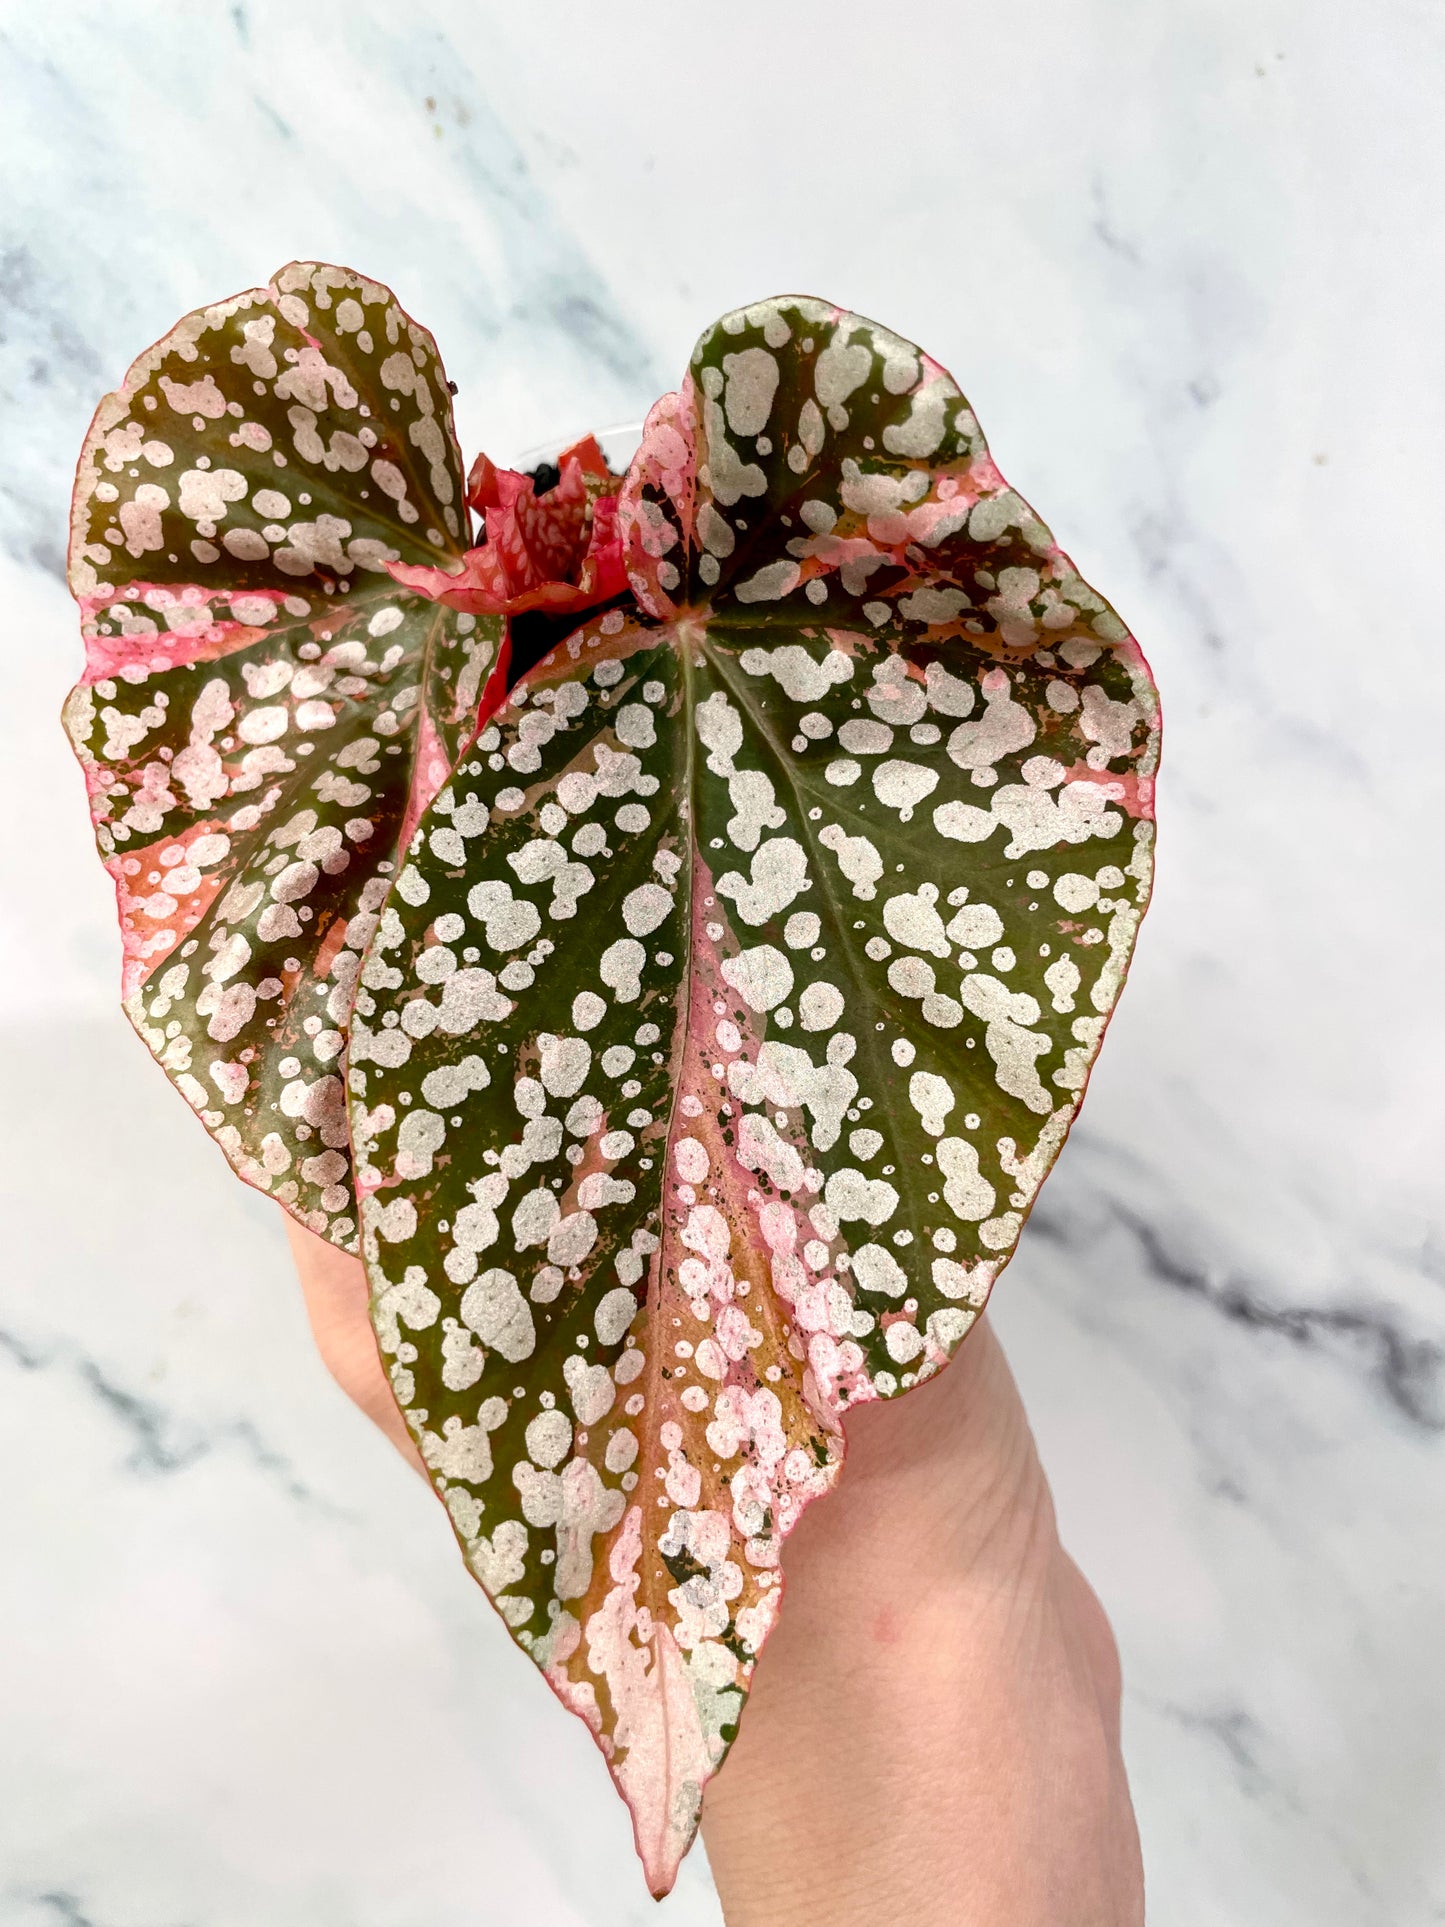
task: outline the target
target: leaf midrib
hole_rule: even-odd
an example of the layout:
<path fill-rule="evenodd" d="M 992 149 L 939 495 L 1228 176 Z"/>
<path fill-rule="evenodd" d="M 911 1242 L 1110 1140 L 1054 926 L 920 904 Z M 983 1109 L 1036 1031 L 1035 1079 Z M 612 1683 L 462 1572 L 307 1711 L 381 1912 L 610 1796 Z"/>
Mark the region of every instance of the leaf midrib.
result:
<path fill-rule="evenodd" d="M 684 616 L 674 623 L 674 644 L 680 660 L 685 726 L 685 757 L 682 790 L 687 806 L 687 941 L 680 1029 L 681 1045 L 662 1148 L 655 1302 L 651 1305 L 654 1340 L 648 1372 L 649 1387 L 641 1462 L 648 1466 L 661 1463 L 658 1434 L 661 1422 L 663 1341 L 661 1299 L 669 1241 L 665 1201 L 685 1063 L 691 1037 L 696 907 L 695 874 L 697 859 L 696 732 L 694 726 L 693 659 L 694 625 Z M 656 1547 L 660 1533 L 643 1531 L 641 1557 L 645 1561 L 640 1590 L 649 1612 L 656 1642 L 666 1622 L 655 1589 L 655 1576 L 661 1559 Z M 653 1659 L 655 1685 L 662 1690 L 665 1785 L 672 1786 L 672 1725 L 667 1709 L 662 1649 L 655 1643 Z M 645 1501 L 642 1505 L 644 1527 L 648 1515 Z"/>

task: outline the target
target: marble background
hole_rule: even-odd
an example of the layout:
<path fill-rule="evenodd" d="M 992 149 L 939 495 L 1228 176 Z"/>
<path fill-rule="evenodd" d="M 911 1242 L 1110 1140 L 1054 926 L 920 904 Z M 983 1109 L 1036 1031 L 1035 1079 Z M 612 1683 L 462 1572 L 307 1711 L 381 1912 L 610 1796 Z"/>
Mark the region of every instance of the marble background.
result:
<path fill-rule="evenodd" d="M 94 401 L 175 317 L 307 253 L 385 278 L 438 335 L 459 386 L 463 443 L 502 455 L 589 424 L 631 418 L 678 377 L 698 328 L 738 301 L 798 289 L 854 306 L 928 345 L 969 390 L 1004 470 L 1131 622 L 1155 664 L 1167 711 L 1158 896 L 1082 1120 L 994 1303 L 1052 1472 L 1067 1538 L 1112 1611 L 1127 1669 L 1126 1736 L 1156 1927 L 1420 1927 L 1443 1920 L 1445 1233 L 1442 1218 L 1440 482 L 1444 15 L 1426 0 L 1031 0 L 934 8 L 927 36 L 864 0 L 731 0 L 726 8 L 364 0 L 5 0 L 0 7 L 0 784 L 3 788 L 0 1452 L 5 1468 L 0 1615 L 0 1927 L 606 1927 L 720 1922 L 700 1849 L 659 1916 L 633 1868 L 624 1815 L 581 1728 L 556 1707 L 484 1606 L 414 1479 L 344 1402 L 312 1354 L 274 1208 L 240 1187 L 120 1017 L 113 913 L 55 711 L 81 657 L 60 568 L 69 473 Z"/>

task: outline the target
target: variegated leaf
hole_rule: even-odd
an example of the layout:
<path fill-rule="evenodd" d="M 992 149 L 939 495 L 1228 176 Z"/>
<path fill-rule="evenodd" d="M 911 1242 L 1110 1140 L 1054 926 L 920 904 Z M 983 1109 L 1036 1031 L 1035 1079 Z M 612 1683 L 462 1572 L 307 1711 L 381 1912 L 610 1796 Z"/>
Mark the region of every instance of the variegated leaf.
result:
<path fill-rule="evenodd" d="M 388 289 L 339 268 L 293 263 L 264 287 L 191 314 L 132 366 L 121 389 L 102 401 L 82 451 L 73 506 L 69 580 L 82 609 L 88 666 L 66 709 L 66 724 L 85 771 L 100 851 L 116 885 L 124 941 L 124 1005 L 138 1031 L 241 1173 L 318 1231 L 351 1246 L 356 1233 L 342 1077 L 345 1032 L 361 948 L 389 889 L 396 853 L 475 728 L 479 695 L 502 630 L 499 618 L 461 615 L 392 581 L 389 560 L 459 569 L 470 535 L 447 383 L 431 337 L 404 314 Z"/>
<path fill-rule="evenodd" d="M 725 1754 L 779 1597 L 779 1551 L 801 1508 L 836 1476 L 848 1409 L 906 1389 L 946 1363 L 984 1302 L 1070 1125 L 1123 978 L 1149 889 L 1157 701 L 1141 652 L 994 467 L 969 407 L 945 371 L 886 330 L 815 302 L 785 298 L 726 317 L 699 342 L 684 389 L 654 409 L 620 508 L 637 611 L 596 618 L 536 666 L 484 730 L 420 826 L 367 956 L 352 1029 L 350 1091 L 374 1322 L 402 1404 L 476 1575 L 564 1701 L 589 1723 L 630 1806 L 652 1890 L 666 1892 L 693 1833 L 702 1788 Z"/>

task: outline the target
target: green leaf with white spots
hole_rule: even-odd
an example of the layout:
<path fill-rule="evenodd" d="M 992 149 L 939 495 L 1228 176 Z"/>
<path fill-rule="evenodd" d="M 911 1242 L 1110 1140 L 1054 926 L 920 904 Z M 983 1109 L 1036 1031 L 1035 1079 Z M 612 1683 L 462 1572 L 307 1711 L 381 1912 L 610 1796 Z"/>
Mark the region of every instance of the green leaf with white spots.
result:
<path fill-rule="evenodd" d="M 375 1327 L 395 1388 L 475 1574 L 564 1701 L 589 1723 L 629 1804 L 651 1888 L 665 1893 L 693 1835 L 701 1791 L 733 1737 L 756 1656 L 777 1609 L 780 1547 L 803 1506 L 837 1476 L 848 1410 L 906 1389 L 945 1364 L 980 1310 L 1067 1133 L 1123 979 L 1149 889 L 1158 703 L 1140 650 L 992 464 L 973 413 L 942 368 L 885 329 L 812 301 L 784 298 L 726 317 L 700 341 L 682 390 L 654 408 L 620 508 L 635 607 L 591 620 L 529 673 L 467 751 L 419 827 L 365 960 L 351 1031 L 351 1118 Z"/>
<path fill-rule="evenodd" d="M 133 365 L 122 388 L 102 401 L 81 454 L 72 512 L 70 583 L 82 611 L 88 666 L 66 705 L 66 725 L 85 772 L 100 853 L 116 884 L 124 947 L 124 1005 L 137 1030 L 243 1176 L 337 1243 L 354 1246 L 356 1231 L 342 1075 L 344 1040 L 360 953 L 389 889 L 397 851 L 475 730 L 480 692 L 500 641 L 500 622 L 460 615 L 393 582 L 387 561 L 459 567 L 470 536 L 447 383 L 432 339 L 402 312 L 389 290 L 340 268 L 294 263 L 263 287 L 191 314 Z"/>

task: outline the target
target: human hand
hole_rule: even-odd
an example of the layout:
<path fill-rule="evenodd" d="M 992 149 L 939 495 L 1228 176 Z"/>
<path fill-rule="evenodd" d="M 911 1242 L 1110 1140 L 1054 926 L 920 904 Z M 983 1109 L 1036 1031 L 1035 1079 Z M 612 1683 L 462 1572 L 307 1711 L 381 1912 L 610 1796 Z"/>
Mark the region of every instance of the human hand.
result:
<path fill-rule="evenodd" d="M 945 1371 L 901 1400 L 862 1408 L 847 1417 L 848 1456 L 835 1491 L 807 1510 L 784 1546 L 785 1603 L 756 1670 L 737 1742 L 705 1797 L 702 1831 L 729 1927 L 1142 1927 L 1143 1883 L 1138 1838 L 1120 1747 L 1120 1678 L 1116 1645 L 1102 1605 L 1060 1543 L 1050 1494 L 1012 1373 L 985 1315 Z"/>
<path fill-rule="evenodd" d="M 386 1435 L 411 1465 L 425 1477 L 430 1477 L 392 1394 L 370 1322 L 368 1287 L 362 1262 L 304 1227 L 285 1213 L 285 1225 L 315 1341 L 324 1364 L 344 1392 Z"/>
<path fill-rule="evenodd" d="M 705 1797 L 702 1829 L 728 1927 L 1141 1927 L 1144 1916 L 1139 1846 L 1119 1742 L 1120 1686 L 1116 1645 L 1102 1606 L 1059 1541 L 1050 1494 L 1011 1372 L 986 1317 L 980 1319 L 947 1371 L 901 1400 L 849 1414 L 847 1462 L 835 1491 L 806 1511 L 782 1553 L 787 1604 L 759 1662 L 736 1745 Z M 425 1469 L 393 1399 L 372 1334 L 362 1265 L 287 1218 L 287 1227 L 317 1345 L 336 1381 L 420 1472 Z"/>

